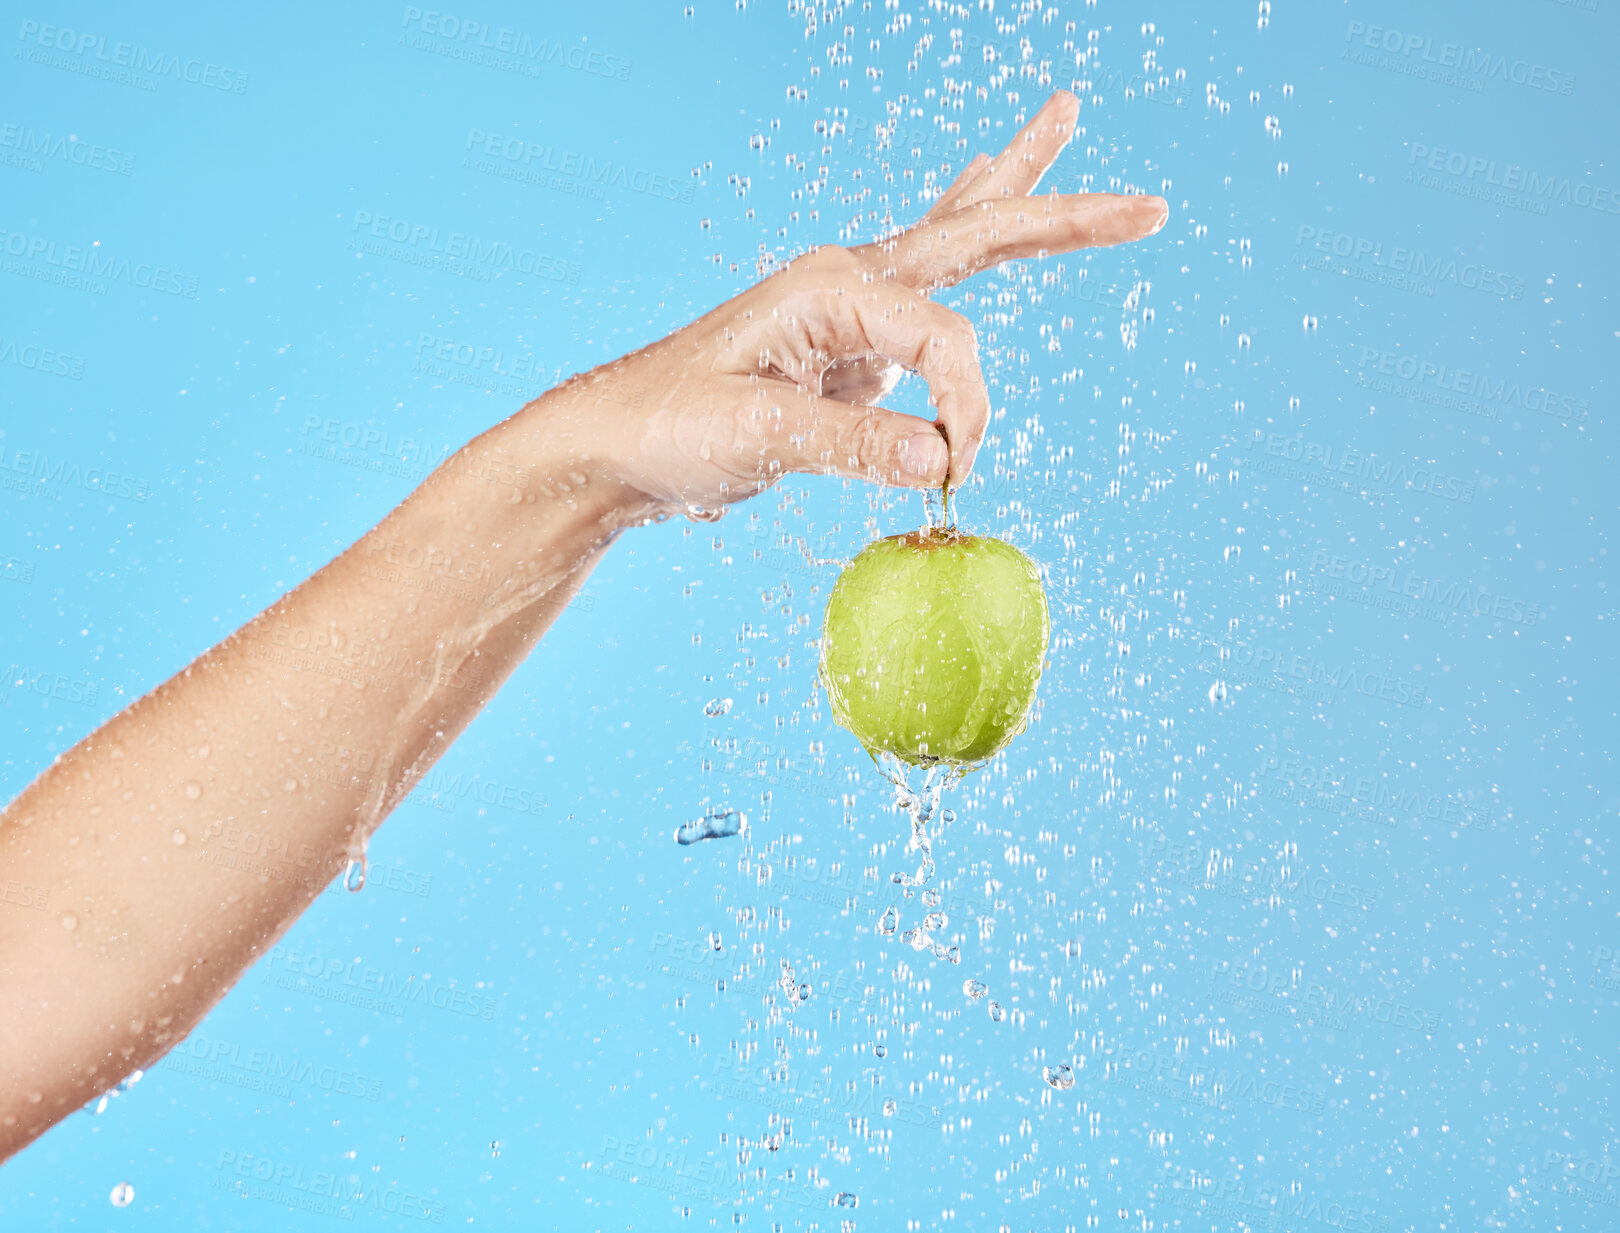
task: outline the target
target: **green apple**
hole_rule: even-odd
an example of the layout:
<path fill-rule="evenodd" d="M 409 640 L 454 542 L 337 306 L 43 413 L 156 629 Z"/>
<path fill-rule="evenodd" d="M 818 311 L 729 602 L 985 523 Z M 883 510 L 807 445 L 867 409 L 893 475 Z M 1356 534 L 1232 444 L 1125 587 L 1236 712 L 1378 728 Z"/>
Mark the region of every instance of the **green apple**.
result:
<path fill-rule="evenodd" d="M 1042 668 L 1050 631 L 1046 599 L 1035 565 L 1025 554 L 1003 540 L 935 528 L 882 539 L 867 546 L 840 574 L 827 605 L 821 648 L 821 673 L 835 718 L 875 756 L 886 751 L 911 764 L 980 764 L 1006 746 L 1025 727 Z"/>

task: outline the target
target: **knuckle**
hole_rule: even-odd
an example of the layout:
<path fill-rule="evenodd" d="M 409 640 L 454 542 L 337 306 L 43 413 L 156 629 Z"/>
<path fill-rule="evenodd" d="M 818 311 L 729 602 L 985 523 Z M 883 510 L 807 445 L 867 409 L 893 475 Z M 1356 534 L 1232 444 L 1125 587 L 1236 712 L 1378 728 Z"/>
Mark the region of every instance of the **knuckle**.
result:
<path fill-rule="evenodd" d="M 883 462 L 886 443 L 876 416 L 865 416 L 846 425 L 840 435 L 841 459 L 867 471 L 877 470 Z"/>
<path fill-rule="evenodd" d="M 806 268 L 822 278 L 837 280 L 853 275 L 861 266 L 861 259 L 851 250 L 835 245 L 825 245 L 801 260 Z"/>

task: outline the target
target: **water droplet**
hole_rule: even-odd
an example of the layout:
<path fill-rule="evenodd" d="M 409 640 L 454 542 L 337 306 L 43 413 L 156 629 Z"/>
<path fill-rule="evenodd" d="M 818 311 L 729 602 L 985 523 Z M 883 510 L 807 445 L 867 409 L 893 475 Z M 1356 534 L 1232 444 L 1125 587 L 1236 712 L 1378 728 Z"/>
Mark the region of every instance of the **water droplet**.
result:
<path fill-rule="evenodd" d="M 877 1042 L 873 1046 L 874 1055 L 881 1059 L 887 1056 L 887 1045 L 881 1042 Z"/>
<path fill-rule="evenodd" d="M 1319 324 L 1317 316 L 1311 315 L 1306 315 L 1303 319 L 1303 326 L 1307 331 L 1317 329 Z"/>
<path fill-rule="evenodd" d="M 684 824 L 676 830 L 675 837 L 678 843 L 685 846 L 706 840 L 733 836 L 742 832 L 747 826 L 746 815 L 739 811 L 722 810 L 711 812 L 703 818 Z"/>
<path fill-rule="evenodd" d="M 686 516 L 691 520 L 697 522 L 711 523 L 720 520 L 726 512 L 725 508 L 711 509 L 695 505 L 688 505 L 685 509 Z"/>
<path fill-rule="evenodd" d="M 1208 692 L 1208 698 L 1212 703 L 1216 703 L 1225 701 L 1227 694 L 1227 689 L 1223 682 L 1217 680 L 1210 688 Z"/>
<path fill-rule="evenodd" d="M 1047 1084 L 1057 1090 L 1067 1090 L 1074 1086 L 1075 1080 L 1072 1068 L 1067 1064 L 1061 1064 L 1055 1068 L 1048 1066 L 1043 1069 L 1043 1076 Z"/>
<path fill-rule="evenodd" d="M 886 936 L 892 935 L 898 927 L 899 921 L 899 914 L 897 908 L 892 905 L 886 909 L 877 925 L 878 932 Z"/>
<path fill-rule="evenodd" d="M 705 715 L 712 717 L 720 717 L 726 715 L 732 708 L 734 701 L 730 698 L 716 698 L 709 701 L 703 708 Z"/>
<path fill-rule="evenodd" d="M 344 888 L 351 893 L 359 892 L 364 887 L 366 879 L 366 860 L 363 855 L 358 859 L 351 859 L 346 866 L 343 879 Z"/>
<path fill-rule="evenodd" d="M 79 918 L 74 912 L 64 912 L 60 918 L 60 922 L 63 929 L 70 932 L 76 930 L 79 924 Z"/>
<path fill-rule="evenodd" d="M 202 794 L 202 788 L 199 782 L 193 781 L 187 781 L 184 786 L 185 795 L 191 800 L 198 800 Z"/>
<path fill-rule="evenodd" d="M 109 1198 L 112 1205 L 119 1208 L 127 1207 L 134 1199 L 134 1188 L 129 1182 L 120 1182 L 113 1187 L 110 1193 Z"/>
<path fill-rule="evenodd" d="M 894 1117 L 897 1113 L 897 1101 L 892 1098 L 885 1100 L 882 1111 L 885 1117 Z"/>
<path fill-rule="evenodd" d="M 171 841 L 176 847 L 185 846 L 188 841 L 188 834 L 184 829 L 176 827 L 171 834 Z"/>
<path fill-rule="evenodd" d="M 991 1020 L 998 1022 L 1004 1020 L 1006 1013 L 1004 1007 L 997 1001 L 993 1000 L 988 1003 L 988 1010 Z"/>
<path fill-rule="evenodd" d="M 492 1158 L 498 1158 L 500 1155 L 500 1145 L 499 1141 L 490 1141 L 490 1150 Z"/>
<path fill-rule="evenodd" d="M 976 1001 L 987 993 L 988 987 L 986 983 L 977 979 L 970 978 L 964 981 L 962 986 L 964 994 L 969 998 Z"/>
<path fill-rule="evenodd" d="M 841 1192 L 836 1196 L 835 1205 L 852 1209 L 857 1207 L 859 1201 L 857 1196 L 850 1192 Z"/>

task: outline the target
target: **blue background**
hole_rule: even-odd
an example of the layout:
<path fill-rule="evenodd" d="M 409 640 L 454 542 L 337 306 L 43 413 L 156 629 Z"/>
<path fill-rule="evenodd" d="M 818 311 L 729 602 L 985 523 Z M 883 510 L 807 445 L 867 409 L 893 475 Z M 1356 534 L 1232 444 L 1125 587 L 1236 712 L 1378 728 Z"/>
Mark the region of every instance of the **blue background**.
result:
<path fill-rule="evenodd" d="M 1054 87 L 1082 95 L 1082 127 L 1048 185 L 1165 194 L 1171 221 L 1142 245 L 1000 268 L 940 297 L 977 325 L 997 414 L 960 518 L 1020 543 L 1047 569 L 1055 625 L 1037 722 L 1007 753 L 948 798 L 958 817 L 935 847 L 957 967 L 874 931 L 902 866 L 905 823 L 869 761 L 817 703 L 813 640 L 837 559 L 923 515 L 917 498 L 795 479 L 710 525 L 671 523 L 626 535 L 512 683 L 373 841 L 367 889 L 332 888 L 182 1046 L 99 1112 L 76 1114 L 0 1170 L 0 1220 L 7 1228 L 234 1229 L 436 1224 L 501 1228 L 1612 1229 L 1620 1203 L 1614 1091 L 1620 1032 L 1620 940 L 1610 862 L 1617 803 L 1609 567 L 1617 202 L 1614 0 L 1475 4 L 974 6 L 669 3 L 528 6 L 471 0 L 446 23 L 407 5 L 305 6 L 229 14 L 194 5 L 8 7 L 0 120 L 0 588 L 4 794 L 353 542 L 447 452 L 560 378 L 661 337 L 808 245 L 863 240 L 920 212 L 919 191 L 1003 143 Z M 476 130 L 624 169 L 608 188 L 471 150 Z M 719 806 L 747 812 L 748 834 L 681 848 L 673 829 Z M 487 266 L 433 252 L 434 228 L 512 254 Z M 514 32 L 512 55 L 478 60 L 465 23 Z M 68 247 L 116 258 L 107 277 L 60 278 Z M 120 41 L 178 69 L 116 76 Z M 1514 165 L 1555 186 L 1539 196 L 1500 187 Z M 793 1006 L 776 986 L 786 961 L 812 994 Z M 433 358 L 445 339 L 500 366 Z M 1483 69 L 1445 69 L 1449 43 Z"/>

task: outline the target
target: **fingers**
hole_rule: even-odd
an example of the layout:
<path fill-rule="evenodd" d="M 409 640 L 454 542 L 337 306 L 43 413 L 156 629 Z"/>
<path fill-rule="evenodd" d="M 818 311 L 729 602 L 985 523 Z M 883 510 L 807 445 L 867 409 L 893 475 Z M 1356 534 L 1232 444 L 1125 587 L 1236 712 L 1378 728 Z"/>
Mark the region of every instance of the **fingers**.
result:
<path fill-rule="evenodd" d="M 937 204 L 928 214 L 933 217 L 983 201 L 1022 197 L 1032 193 L 1073 134 L 1080 109 L 1078 98 L 1066 91 L 1057 91 L 991 163 L 988 167 L 967 184 L 953 203 Z"/>
<path fill-rule="evenodd" d="M 946 191 L 937 200 L 924 217 L 929 217 L 950 212 L 960 206 L 966 193 L 977 179 L 982 171 L 990 162 L 990 156 L 982 152 L 975 155 Z"/>
<path fill-rule="evenodd" d="M 1000 262 L 1139 240 L 1157 232 L 1168 218 L 1168 205 L 1161 197 L 1088 194 L 982 201 L 938 218 L 929 218 L 881 245 L 883 252 L 867 256 L 882 262 L 882 276 L 922 292 L 954 284 Z"/>
<path fill-rule="evenodd" d="M 857 299 L 850 305 L 868 349 L 920 374 L 928 385 L 940 428 L 950 447 L 949 483 L 959 485 L 967 476 L 989 420 L 990 404 L 977 353 L 976 337 L 971 325 L 962 315 L 902 288 L 891 288 L 887 296 L 879 292 L 868 299 Z"/>
<path fill-rule="evenodd" d="M 762 451 L 771 470 L 841 475 L 853 479 L 920 489 L 938 489 L 945 481 L 950 457 L 943 435 L 930 421 L 878 407 L 859 406 L 781 382 L 752 382 L 739 392 L 748 422 L 771 425 Z"/>

